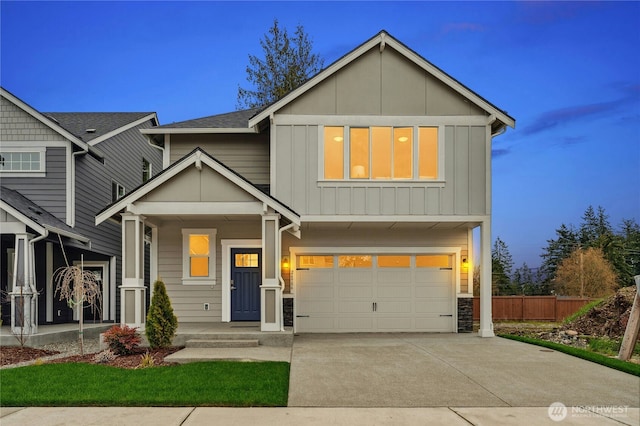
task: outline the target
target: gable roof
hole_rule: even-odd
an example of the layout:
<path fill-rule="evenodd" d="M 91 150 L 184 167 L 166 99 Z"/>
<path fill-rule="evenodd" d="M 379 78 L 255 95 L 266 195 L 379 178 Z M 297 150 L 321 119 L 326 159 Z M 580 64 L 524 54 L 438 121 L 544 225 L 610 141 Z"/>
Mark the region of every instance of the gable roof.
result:
<path fill-rule="evenodd" d="M 282 215 L 292 223 L 300 226 L 300 216 L 287 206 L 262 190 L 200 148 L 197 148 L 145 183 L 139 186 L 123 197 L 97 213 L 95 221 L 97 225 L 125 210 L 129 206 L 162 185 L 187 168 L 192 166 L 201 167 L 203 163 L 264 204 Z"/>
<path fill-rule="evenodd" d="M 458 81 L 402 43 L 391 36 L 384 30 L 339 59 L 279 100 L 269 105 L 250 119 L 248 125 L 254 127 L 287 104 L 299 97 L 373 48 L 379 46 L 380 52 L 388 45 L 447 86 L 496 118 L 502 124 L 492 127 L 496 128 L 509 126 L 515 128 L 515 120 L 504 111 L 498 108 Z"/>
<path fill-rule="evenodd" d="M 80 139 L 88 143 L 92 146 L 128 129 L 147 121 L 152 120 L 154 124 L 158 123 L 156 113 L 152 112 L 45 112 L 44 115 L 52 119 Z"/>
<path fill-rule="evenodd" d="M 75 231 L 75 229 L 67 225 L 67 224 L 16 191 L 5 187 L 0 187 L 0 207 L 19 220 L 23 223 L 42 235 L 48 231 L 86 243 L 90 241 L 89 238 L 83 236 Z"/>
<path fill-rule="evenodd" d="M 87 151 L 100 158 L 104 158 L 104 154 L 99 150 L 91 146 L 66 129 L 57 122 L 51 118 L 46 116 L 17 97 L 5 89 L 0 86 L 0 95 L 27 113 L 40 122 L 70 141 L 82 150 Z"/>

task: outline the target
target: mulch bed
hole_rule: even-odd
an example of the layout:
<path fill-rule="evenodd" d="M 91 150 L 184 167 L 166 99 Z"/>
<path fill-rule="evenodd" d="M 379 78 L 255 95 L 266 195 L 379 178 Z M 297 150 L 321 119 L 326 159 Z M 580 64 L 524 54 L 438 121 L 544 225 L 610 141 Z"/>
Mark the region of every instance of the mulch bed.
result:
<path fill-rule="evenodd" d="M 164 358 L 169 355 L 183 348 L 181 347 L 157 348 L 156 349 L 138 348 L 130 355 L 122 355 L 107 363 L 102 363 L 105 365 L 128 369 L 134 369 L 139 367 L 141 363 L 141 359 L 148 351 L 154 360 L 154 366 L 163 366 L 174 365 L 177 363 L 165 362 Z M 26 347 L 0 347 L 0 358 L 2 366 L 9 365 L 57 354 L 58 352 Z M 98 364 L 94 361 L 95 353 L 78 355 L 44 361 L 47 363 L 85 363 Z"/>

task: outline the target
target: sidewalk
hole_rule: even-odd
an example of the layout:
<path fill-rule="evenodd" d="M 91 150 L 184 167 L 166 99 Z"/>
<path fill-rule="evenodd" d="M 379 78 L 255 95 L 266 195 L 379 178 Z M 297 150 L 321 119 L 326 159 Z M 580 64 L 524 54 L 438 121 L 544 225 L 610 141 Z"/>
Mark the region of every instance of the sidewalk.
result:
<path fill-rule="evenodd" d="M 549 407 L 477 407 L 469 408 L 453 407 L 417 408 L 277 408 L 159 407 L 94 407 L 74 408 L 56 407 L 10 408 L 0 408 L 1 426 L 76 426 L 106 425 L 193 426 L 219 424 L 282 426 L 321 425 L 418 425 L 520 425 L 622 425 L 637 426 L 640 422 L 640 409 L 621 407 L 591 407 L 569 408 L 549 411 Z"/>

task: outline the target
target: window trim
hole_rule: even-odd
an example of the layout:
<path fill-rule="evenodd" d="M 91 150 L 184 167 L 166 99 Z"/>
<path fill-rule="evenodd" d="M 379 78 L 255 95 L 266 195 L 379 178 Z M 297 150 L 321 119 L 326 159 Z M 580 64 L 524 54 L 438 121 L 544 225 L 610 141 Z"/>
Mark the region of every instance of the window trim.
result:
<path fill-rule="evenodd" d="M 182 228 L 182 285 L 208 285 L 212 286 L 216 285 L 216 257 L 217 239 L 216 241 L 217 232 L 217 228 Z M 190 265 L 189 244 L 189 237 L 193 234 L 209 235 L 209 275 L 205 277 L 193 277 L 189 276 Z"/>
<path fill-rule="evenodd" d="M 46 177 L 46 147 L 27 147 L 29 148 L 22 147 L 8 146 L 4 144 L 0 151 L 0 155 L 7 153 L 35 153 L 39 154 L 40 160 L 39 158 L 40 168 L 37 170 L 0 170 L 0 175 L 3 177 Z"/>
<path fill-rule="evenodd" d="M 111 201 L 112 203 L 117 201 L 123 198 L 126 194 L 126 188 L 116 180 L 112 179 L 111 182 Z M 114 184 L 116 185 L 116 189 L 115 200 L 114 198 L 114 194 L 113 190 L 114 188 Z M 122 190 L 122 195 L 118 195 L 120 194 L 120 187 Z"/>
<path fill-rule="evenodd" d="M 142 170 L 142 183 L 145 183 L 152 178 L 152 163 L 145 158 L 143 156 L 142 161 L 143 165 Z M 146 171 L 145 169 L 145 164 L 147 167 Z"/>
<path fill-rule="evenodd" d="M 318 126 L 318 182 L 320 186 L 360 186 L 371 187 L 372 185 L 393 187 L 400 186 L 432 186 L 443 187 L 445 182 L 445 159 L 444 155 L 445 143 L 445 126 L 441 124 L 413 124 L 409 125 L 392 122 L 385 124 L 375 121 L 371 124 L 345 124 L 341 122 L 334 124 L 326 123 Z M 393 129 L 401 127 L 412 128 L 413 134 L 412 171 L 413 177 L 409 179 L 375 179 L 370 177 L 366 178 L 350 178 L 350 128 L 363 128 L 367 127 L 371 133 L 372 127 L 389 127 Z M 344 127 L 343 151 L 343 179 L 328 179 L 324 177 L 325 165 L 325 157 L 324 132 L 325 127 Z M 419 179 L 419 129 L 427 127 L 438 128 L 437 157 L 438 176 L 434 179 Z"/>

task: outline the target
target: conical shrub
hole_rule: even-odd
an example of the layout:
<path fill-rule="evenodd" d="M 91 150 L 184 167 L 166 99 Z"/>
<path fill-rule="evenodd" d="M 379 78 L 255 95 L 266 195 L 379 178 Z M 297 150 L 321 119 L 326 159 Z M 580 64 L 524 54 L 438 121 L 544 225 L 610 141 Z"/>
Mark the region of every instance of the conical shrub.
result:
<path fill-rule="evenodd" d="M 154 348 L 170 347 L 178 325 L 177 318 L 174 314 L 170 300 L 167 294 L 165 285 L 161 280 L 157 280 L 154 284 L 154 290 L 149 311 L 147 315 L 145 333 L 151 347 Z"/>

